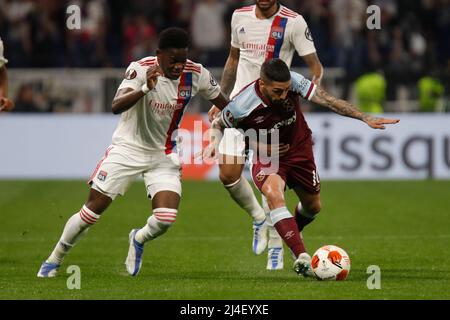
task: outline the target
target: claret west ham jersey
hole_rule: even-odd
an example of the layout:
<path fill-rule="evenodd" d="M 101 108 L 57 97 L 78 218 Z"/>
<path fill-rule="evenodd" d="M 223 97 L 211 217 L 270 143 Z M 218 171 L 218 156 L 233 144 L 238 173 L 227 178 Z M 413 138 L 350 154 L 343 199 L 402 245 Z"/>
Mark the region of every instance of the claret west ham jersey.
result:
<path fill-rule="evenodd" d="M 232 97 L 238 93 L 243 87 L 259 78 L 260 68 L 264 61 L 271 58 L 280 58 L 290 67 L 294 53 L 296 50 L 300 56 L 304 56 L 316 52 L 313 40 L 309 29 L 303 17 L 299 14 L 281 5 L 277 13 L 269 19 L 257 19 L 255 12 L 256 6 L 254 5 L 235 10 L 233 14 L 231 24 L 231 46 L 240 49 L 240 58 L 237 73 L 235 86 L 231 96 Z"/>
<path fill-rule="evenodd" d="M 264 132 L 270 137 L 274 130 L 278 130 L 279 138 L 279 142 L 291 145 L 291 153 L 295 153 L 295 146 L 300 144 L 311 136 L 311 132 L 301 111 L 299 97 L 309 100 L 313 97 L 317 88 L 315 84 L 298 73 L 291 72 L 291 89 L 288 94 L 286 102 L 283 106 L 274 106 L 265 100 L 259 88 L 259 80 L 252 83 L 242 90 L 223 110 L 221 115 L 223 124 L 229 128 L 236 128 L 245 130 L 254 129 L 259 133 Z"/>
<path fill-rule="evenodd" d="M 124 145 L 138 150 L 151 151 L 164 151 L 168 154 L 172 152 L 175 146 L 173 134 L 180 124 L 182 117 L 191 98 L 199 94 L 209 101 L 217 98 L 220 93 L 220 87 L 209 71 L 201 65 L 188 60 L 181 77 L 175 81 L 162 76 L 158 78 L 157 86 L 141 99 L 131 108 L 122 114 L 117 128 L 113 136 L 113 145 Z M 138 90 L 146 83 L 146 72 L 148 68 L 157 65 L 157 57 L 148 57 L 136 62 L 132 62 L 128 68 L 124 79 L 118 90 L 125 88 L 130 88 Z"/>

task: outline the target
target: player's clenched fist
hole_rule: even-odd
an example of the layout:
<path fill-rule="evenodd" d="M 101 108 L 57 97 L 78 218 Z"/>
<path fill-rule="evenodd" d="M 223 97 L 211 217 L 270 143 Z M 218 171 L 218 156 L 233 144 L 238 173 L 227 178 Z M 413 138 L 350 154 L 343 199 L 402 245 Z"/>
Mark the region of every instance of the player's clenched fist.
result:
<path fill-rule="evenodd" d="M 147 69 L 146 75 L 147 77 L 147 87 L 151 90 L 153 90 L 155 88 L 158 81 L 158 77 L 161 76 L 163 76 L 163 71 L 160 66 L 155 66 Z"/>

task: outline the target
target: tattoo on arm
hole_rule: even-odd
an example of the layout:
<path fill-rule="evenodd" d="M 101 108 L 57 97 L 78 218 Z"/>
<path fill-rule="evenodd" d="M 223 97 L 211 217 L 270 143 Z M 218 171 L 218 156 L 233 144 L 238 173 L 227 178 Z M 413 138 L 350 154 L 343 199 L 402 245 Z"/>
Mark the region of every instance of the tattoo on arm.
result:
<path fill-rule="evenodd" d="M 230 53 L 223 71 L 221 82 L 221 86 L 222 92 L 229 96 L 231 93 L 236 81 L 237 70 L 239 61 L 239 49 L 235 48 L 231 48 Z"/>
<path fill-rule="evenodd" d="M 232 90 L 235 83 L 237 71 L 237 64 L 235 67 L 232 63 L 227 63 L 224 69 L 221 82 L 221 88 L 224 93 L 229 96 Z"/>
<path fill-rule="evenodd" d="M 311 101 L 318 104 L 328 108 L 334 112 L 341 115 L 357 119 L 364 121 L 370 118 L 370 116 L 362 112 L 356 107 L 347 101 L 339 99 L 329 94 L 324 90 L 320 87 L 318 87 Z"/>

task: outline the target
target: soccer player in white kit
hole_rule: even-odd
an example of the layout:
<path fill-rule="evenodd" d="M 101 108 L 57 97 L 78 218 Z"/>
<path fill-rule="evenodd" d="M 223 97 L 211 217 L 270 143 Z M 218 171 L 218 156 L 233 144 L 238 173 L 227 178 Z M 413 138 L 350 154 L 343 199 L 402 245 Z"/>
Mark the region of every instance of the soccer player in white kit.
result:
<path fill-rule="evenodd" d="M 107 150 L 104 157 L 99 163 L 89 181 L 91 187 L 88 199 L 84 206 L 68 220 L 61 237 L 52 253 L 42 265 L 38 273 L 38 277 L 54 277 L 66 254 L 86 231 L 99 219 L 101 215 L 118 195 L 124 195 L 132 181 L 140 175 L 144 178 L 147 194 L 152 201 L 153 213 L 143 228 L 130 230 L 129 239 L 129 251 L 125 262 L 127 271 L 132 276 L 137 275 L 141 267 L 144 244 L 163 234 L 176 221 L 181 194 L 180 172 L 181 168 L 179 157 L 176 151 L 176 132 L 190 99 L 198 94 L 215 104 L 225 107 L 229 100 L 221 93 L 220 87 L 209 71 L 201 65 L 187 60 L 188 49 L 188 35 L 184 30 L 177 28 L 170 28 L 161 33 L 156 57 L 148 57 L 136 62 L 131 63 L 126 72 L 125 78 L 119 88 L 112 104 L 113 113 L 122 115 L 112 139 L 112 144 Z"/>
<path fill-rule="evenodd" d="M 290 67 L 295 51 L 301 56 L 308 66 L 312 75 L 312 81 L 319 86 L 323 73 L 323 68 L 318 58 L 310 31 L 303 17 L 299 14 L 280 4 L 275 0 L 256 0 L 254 5 L 237 9 L 233 14 L 231 24 L 231 44 L 230 53 L 225 66 L 221 82 L 222 91 L 232 97 L 238 94 L 245 86 L 259 78 L 261 66 L 265 61 L 274 58 L 280 58 Z M 235 129 L 225 129 L 224 136 L 219 146 L 220 160 L 220 179 L 235 201 L 253 217 L 253 251 L 257 254 L 263 253 L 268 243 L 269 247 L 267 269 L 274 270 L 283 268 L 283 252 L 281 239 L 271 224 L 269 217 L 266 221 L 266 214 L 269 210 L 263 197 L 264 211 L 260 206 L 248 181 L 242 176 L 245 160 L 245 145 L 242 135 Z M 310 217 L 315 216 L 307 212 L 299 205 L 296 213 Z M 209 113 L 211 121 L 220 110 L 214 106 Z"/>
<path fill-rule="evenodd" d="M 4 54 L 4 46 L 2 41 L 0 37 L 0 112 L 5 111 L 11 111 L 14 107 L 15 106 L 13 101 L 9 99 L 8 98 L 8 82 L 6 64 L 9 61 L 5 59 Z"/>

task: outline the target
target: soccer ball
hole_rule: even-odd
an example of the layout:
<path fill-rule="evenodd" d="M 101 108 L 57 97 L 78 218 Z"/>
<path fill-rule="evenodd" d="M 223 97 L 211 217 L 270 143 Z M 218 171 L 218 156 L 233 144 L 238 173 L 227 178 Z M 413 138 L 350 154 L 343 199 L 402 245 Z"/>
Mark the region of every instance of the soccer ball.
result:
<path fill-rule="evenodd" d="M 312 269 L 316 276 L 318 280 L 335 280 L 337 281 L 346 279 L 350 270 L 351 261 L 348 255 L 342 248 L 332 245 L 327 245 L 318 249 L 314 254 L 312 258 L 311 263 Z"/>

